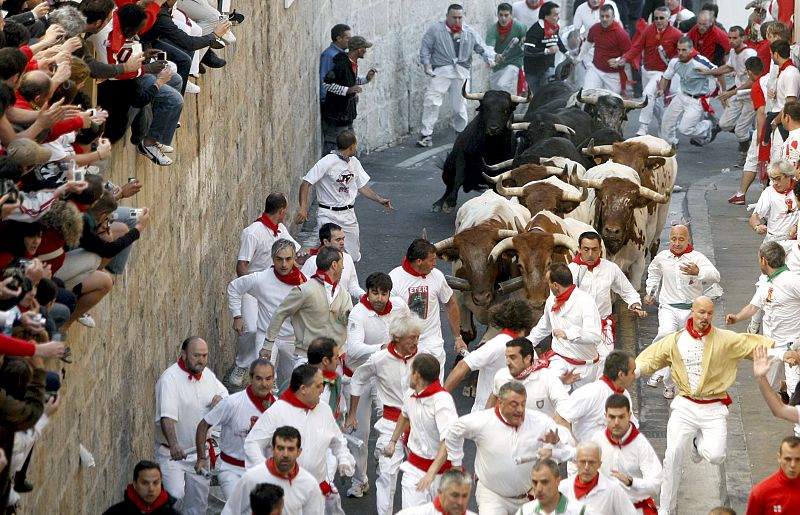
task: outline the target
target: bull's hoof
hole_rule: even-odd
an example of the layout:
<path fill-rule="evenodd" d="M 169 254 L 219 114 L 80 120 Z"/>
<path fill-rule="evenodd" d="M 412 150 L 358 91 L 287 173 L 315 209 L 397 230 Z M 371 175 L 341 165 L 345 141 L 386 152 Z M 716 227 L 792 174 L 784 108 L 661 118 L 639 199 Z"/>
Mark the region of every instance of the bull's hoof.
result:
<path fill-rule="evenodd" d="M 442 212 L 447 213 L 451 213 L 453 210 L 455 206 L 450 204 L 444 204 L 441 209 L 442 209 Z"/>
<path fill-rule="evenodd" d="M 440 204 L 434 203 L 431 208 L 431 212 L 437 213 L 442 211 L 442 207 Z"/>

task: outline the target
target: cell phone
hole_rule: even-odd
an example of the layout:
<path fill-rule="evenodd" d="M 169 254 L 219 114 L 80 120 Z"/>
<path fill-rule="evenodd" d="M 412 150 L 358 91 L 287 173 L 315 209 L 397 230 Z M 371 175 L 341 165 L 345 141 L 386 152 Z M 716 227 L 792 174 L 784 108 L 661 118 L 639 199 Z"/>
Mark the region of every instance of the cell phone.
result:
<path fill-rule="evenodd" d="M 228 17 L 224 15 L 220 15 L 219 18 L 219 22 L 223 22 L 228 20 Z"/>
<path fill-rule="evenodd" d="M 158 61 L 166 61 L 167 59 L 167 53 L 164 51 L 159 51 L 156 55 L 155 59 Z"/>
<path fill-rule="evenodd" d="M 83 181 L 85 178 L 85 170 L 83 169 L 78 170 L 76 169 L 73 173 L 73 180 L 76 181 Z"/>

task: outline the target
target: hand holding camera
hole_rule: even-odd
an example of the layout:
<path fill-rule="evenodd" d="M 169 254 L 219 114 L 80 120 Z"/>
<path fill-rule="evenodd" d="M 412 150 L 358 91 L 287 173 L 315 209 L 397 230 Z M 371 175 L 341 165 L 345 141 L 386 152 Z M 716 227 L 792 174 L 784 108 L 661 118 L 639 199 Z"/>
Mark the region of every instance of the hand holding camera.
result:
<path fill-rule="evenodd" d="M 0 282 L 0 299 L 4 299 L 2 300 L 18 297 L 21 293 L 21 289 L 19 286 L 15 286 L 16 282 L 14 277 L 9 276 L 4 279 Z"/>
<path fill-rule="evenodd" d="M 149 213 L 149 209 L 145 207 L 146 208 L 134 209 L 131 210 L 131 216 L 136 222 L 136 229 L 142 232 L 149 222 L 150 218 Z"/>
<path fill-rule="evenodd" d="M 121 187 L 120 192 L 119 198 L 129 198 L 133 196 L 139 192 L 142 188 L 142 183 L 135 178 L 130 178 L 126 184 Z"/>
<path fill-rule="evenodd" d="M 220 38 L 226 34 L 230 29 L 232 25 L 230 21 L 226 19 L 221 19 L 218 23 L 213 30 L 213 34 L 218 38 Z M 222 15 L 220 18 L 224 18 Z"/>
<path fill-rule="evenodd" d="M 124 64 L 124 71 L 126 74 L 136 72 L 142 65 L 145 59 L 145 53 L 139 53 L 131 56 Z"/>

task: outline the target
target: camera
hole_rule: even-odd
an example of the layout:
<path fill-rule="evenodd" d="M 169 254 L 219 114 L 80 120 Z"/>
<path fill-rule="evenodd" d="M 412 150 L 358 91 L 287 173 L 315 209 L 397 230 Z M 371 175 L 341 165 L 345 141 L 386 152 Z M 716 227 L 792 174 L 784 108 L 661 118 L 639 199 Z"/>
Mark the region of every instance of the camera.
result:
<path fill-rule="evenodd" d="M 8 198 L 6 199 L 4 203 L 12 204 L 17 202 L 19 199 L 19 190 L 15 182 L 9 179 L 0 180 L 0 196 L 8 194 Z"/>
<path fill-rule="evenodd" d="M 29 259 L 20 259 L 18 260 L 19 264 L 19 268 L 24 272 L 27 268 L 33 261 Z"/>
<path fill-rule="evenodd" d="M 73 180 L 76 181 L 82 181 L 85 179 L 85 175 L 86 173 L 85 169 L 81 168 L 82 169 L 77 169 L 73 171 Z"/>
<path fill-rule="evenodd" d="M 24 271 L 20 268 L 14 267 L 3 269 L 2 280 L 7 280 L 10 276 L 12 279 L 7 285 L 8 288 L 12 290 L 21 289 L 21 295 L 27 294 L 33 287 L 31 280 L 25 276 Z"/>
<path fill-rule="evenodd" d="M 138 222 L 143 214 L 144 213 L 144 209 L 138 209 L 132 208 L 130 211 L 130 217 L 134 222 Z"/>

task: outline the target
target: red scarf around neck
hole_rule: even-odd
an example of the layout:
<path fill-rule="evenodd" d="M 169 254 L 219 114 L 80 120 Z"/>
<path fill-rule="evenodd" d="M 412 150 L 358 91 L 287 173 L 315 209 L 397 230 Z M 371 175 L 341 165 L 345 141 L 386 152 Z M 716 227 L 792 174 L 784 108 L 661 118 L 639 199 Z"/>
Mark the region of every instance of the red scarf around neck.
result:
<path fill-rule="evenodd" d="M 202 371 L 199 373 L 193 373 L 187 368 L 185 363 L 183 359 L 180 357 L 177 363 L 180 369 L 187 373 L 189 380 L 194 379 L 197 381 L 200 381 L 202 377 Z"/>
<path fill-rule="evenodd" d="M 779 193 L 788 196 L 793 190 L 795 183 L 795 179 L 792 179 L 790 184 L 787 188 L 786 190 L 782 191 L 777 188 L 773 182 L 773 187 L 777 193 Z"/>
<path fill-rule="evenodd" d="M 282 276 L 276 271 L 273 265 L 273 270 L 275 275 L 278 280 L 285 284 L 293 286 L 298 286 L 306 282 L 307 278 L 305 276 L 295 264 L 291 271 L 287 274 Z"/>
<path fill-rule="evenodd" d="M 520 337 L 521 336 L 517 333 L 507 328 L 505 328 L 498 334 L 506 335 L 513 339 Z"/>
<path fill-rule="evenodd" d="M 441 384 L 438 379 L 431 383 L 424 389 L 421 392 L 412 394 L 411 397 L 414 398 L 424 398 L 429 397 L 437 393 L 447 391 Z"/>
<path fill-rule="evenodd" d="M 531 9 L 540 9 L 543 4 L 545 0 L 526 0 L 526 6 Z"/>
<path fill-rule="evenodd" d="M 558 34 L 559 30 L 559 24 L 553 24 L 549 22 L 545 19 L 543 19 L 544 27 L 544 34 L 545 38 L 548 38 Z"/>
<path fill-rule="evenodd" d="M 621 448 L 629 444 L 639 435 L 639 431 L 631 421 L 630 426 L 630 432 L 628 437 L 621 441 L 615 441 L 609 429 L 606 427 L 605 434 L 608 440 L 612 445 L 617 446 Z"/>
<path fill-rule="evenodd" d="M 685 7 L 681 5 L 674 9 L 670 9 L 670 12 L 671 16 L 677 15 L 677 14 L 685 9 Z"/>
<path fill-rule="evenodd" d="M 587 2 L 588 7 L 589 5 L 590 10 L 595 11 L 599 10 L 604 4 L 605 2 L 605 0 L 600 0 L 599 4 L 595 7 L 593 7 Z"/>
<path fill-rule="evenodd" d="M 360 301 L 366 308 L 374 312 L 379 316 L 383 316 L 391 312 L 392 308 L 391 300 L 387 301 L 387 302 L 384 308 L 381 312 L 377 312 L 369 301 L 366 293 L 361 297 Z"/>
<path fill-rule="evenodd" d="M 581 266 L 586 266 L 590 273 L 596 267 L 600 264 L 601 258 L 598 258 L 592 266 L 584 261 L 579 253 L 573 258 L 572 262 L 577 264 Z"/>
<path fill-rule="evenodd" d="M 358 77 L 358 64 L 356 60 L 352 60 L 352 58 L 350 61 L 352 70 L 355 76 Z"/>
<path fill-rule="evenodd" d="M 686 328 L 687 332 L 695 339 L 699 340 L 708 335 L 712 327 L 710 323 L 705 331 L 701 333 L 695 330 L 693 323 L 693 318 L 690 317 L 687 321 Z"/>
<path fill-rule="evenodd" d="M 402 267 L 404 271 L 411 275 L 415 277 L 420 277 L 425 279 L 427 275 L 424 275 L 416 271 L 412 266 L 410 262 L 406 256 L 402 262 Z"/>
<path fill-rule="evenodd" d="M 286 475 L 285 475 L 279 470 L 275 464 L 274 460 L 271 456 L 266 462 L 266 466 L 269 472 L 274 476 L 284 479 L 288 480 L 291 486 L 291 481 L 296 478 L 299 473 L 299 466 L 296 462 L 293 469 Z"/>
<path fill-rule="evenodd" d="M 575 289 L 575 285 L 571 285 L 570 287 L 566 289 L 563 293 L 555 297 L 556 301 L 551 309 L 552 312 L 556 312 L 560 310 L 570 297 L 572 293 Z"/>
<path fill-rule="evenodd" d="M 324 244 L 320 244 L 318 247 L 310 249 L 309 251 L 310 255 L 312 255 L 316 256 L 319 252 L 325 245 Z"/>
<path fill-rule="evenodd" d="M 328 284 L 332 286 L 332 293 L 335 295 L 336 288 L 339 282 L 333 282 L 330 278 L 327 273 L 318 269 L 315 274 L 312 275 L 312 279 L 313 278 L 320 282 L 320 284 Z"/>
<path fill-rule="evenodd" d="M 439 513 L 447 515 L 447 512 L 445 512 L 443 507 L 442 506 L 441 501 L 439 496 L 438 495 L 434 498 L 433 503 L 434 509 L 435 509 L 437 513 Z M 467 511 L 463 511 L 461 515 L 466 515 Z"/>
<path fill-rule="evenodd" d="M 294 392 L 288 389 L 280 396 L 280 400 L 284 401 L 295 407 L 309 411 L 314 409 L 314 408 L 306 404 L 297 398 Z"/>
<path fill-rule="evenodd" d="M 615 386 L 613 382 L 606 377 L 601 375 L 600 380 L 607 384 L 612 391 L 617 394 L 624 394 L 625 389 L 620 389 Z"/>
<path fill-rule="evenodd" d="M 511 30 L 513 26 L 513 21 L 512 19 L 504 28 L 498 21 L 497 26 L 498 32 L 501 40 L 505 40 L 506 36 L 507 37 Z"/>
<path fill-rule="evenodd" d="M 271 221 L 266 213 L 262 213 L 263 214 L 255 221 L 260 222 L 272 232 L 274 237 L 277 237 L 281 231 L 280 230 L 277 224 L 275 224 Z"/>
<path fill-rule="evenodd" d="M 585 483 L 580 480 L 579 476 L 576 475 L 574 483 L 574 491 L 576 499 L 580 499 L 585 496 L 595 487 L 596 487 L 599 481 L 599 472 L 589 483 Z"/>
<path fill-rule="evenodd" d="M 518 375 L 512 376 L 515 380 L 520 381 L 524 380 L 533 373 L 543 368 L 547 368 L 549 365 L 549 361 L 546 357 L 541 359 L 535 359 L 531 365 L 523 370 Z"/>
<path fill-rule="evenodd" d="M 247 386 L 246 390 L 248 397 L 255 407 L 262 413 L 270 406 L 275 402 L 275 398 L 270 392 L 264 397 L 258 397 L 253 391 L 251 386 Z"/>
<path fill-rule="evenodd" d="M 405 356 L 400 355 L 395 348 L 394 342 L 392 340 L 387 347 L 387 351 L 393 356 L 401 360 L 407 364 L 409 360 L 415 356 L 417 352 L 416 350 L 411 355 Z"/>
<path fill-rule="evenodd" d="M 162 489 L 159 495 L 152 505 L 148 506 L 135 491 L 133 484 L 128 484 L 126 491 L 126 497 L 142 512 L 140 513 L 149 514 L 168 503 L 169 498 L 167 492 Z"/>
<path fill-rule="evenodd" d="M 694 250 L 692 245 L 690 243 L 683 252 L 677 253 L 670 248 L 670 252 L 676 257 L 680 257 L 693 251 Z"/>
<path fill-rule="evenodd" d="M 447 28 L 453 33 L 460 33 L 462 30 L 462 26 L 460 25 L 450 26 L 445 22 Z"/>
<path fill-rule="evenodd" d="M 325 370 L 321 370 L 322 372 L 323 378 L 323 382 L 333 383 L 337 380 L 339 376 L 338 373 L 334 372 L 330 372 Z"/>
<path fill-rule="evenodd" d="M 516 431 L 520 430 L 519 429 L 519 426 L 515 426 L 506 421 L 502 415 L 499 409 L 499 404 L 498 404 L 496 405 L 495 406 L 494 411 L 498 419 L 505 425 L 512 428 Z"/>

